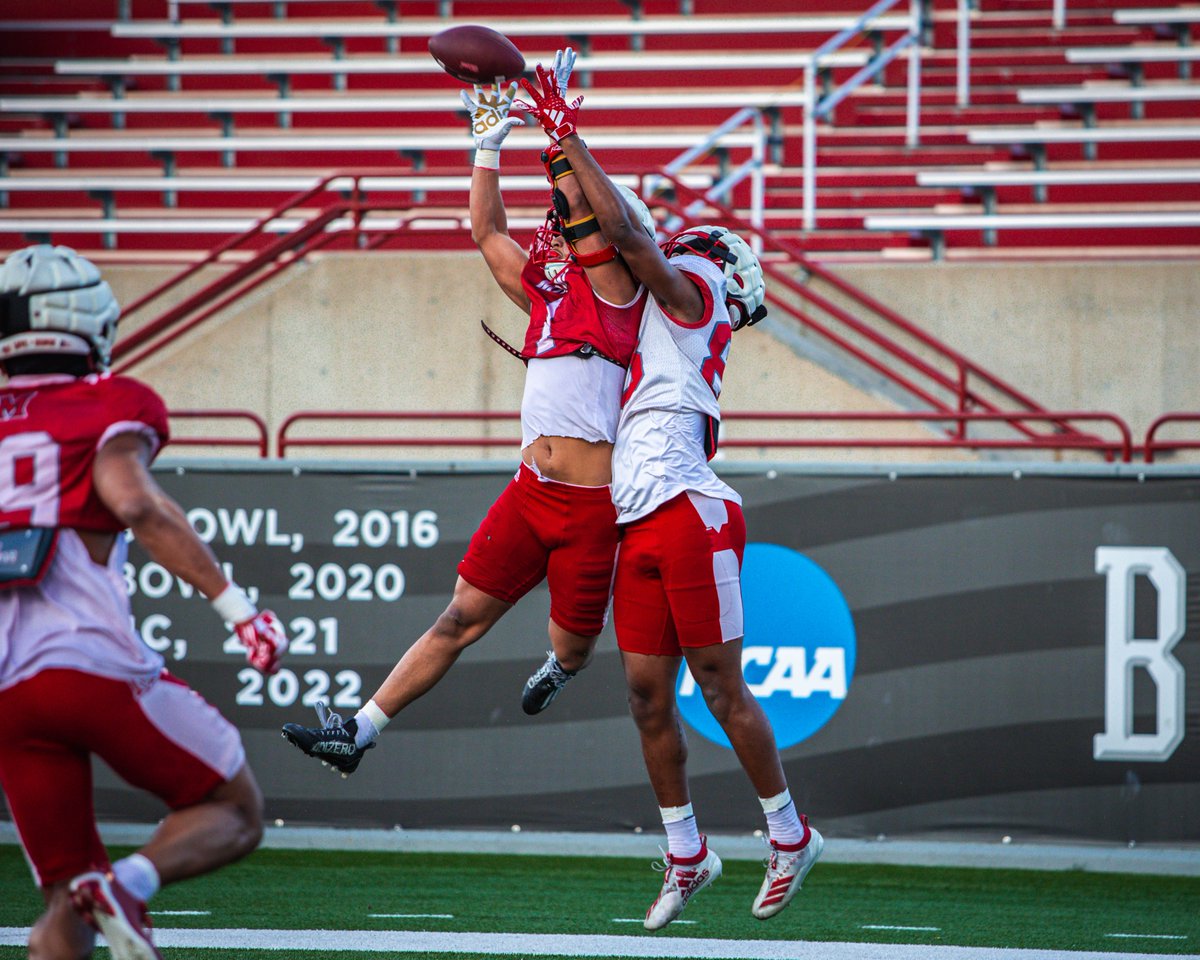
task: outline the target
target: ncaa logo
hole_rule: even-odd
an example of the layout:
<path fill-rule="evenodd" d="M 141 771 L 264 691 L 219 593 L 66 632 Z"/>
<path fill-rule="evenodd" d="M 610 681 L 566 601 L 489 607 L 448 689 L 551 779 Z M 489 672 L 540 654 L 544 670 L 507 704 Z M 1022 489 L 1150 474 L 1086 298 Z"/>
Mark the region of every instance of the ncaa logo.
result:
<path fill-rule="evenodd" d="M 856 656 L 856 636 L 849 608 L 834 580 L 814 562 L 796 551 L 775 544 L 753 543 L 746 546 L 741 578 L 744 610 L 743 671 L 747 684 L 770 720 L 780 750 L 807 739 L 829 720 L 845 700 L 854 671 Z M 684 661 L 677 679 L 676 691 L 680 712 L 689 725 L 709 740 L 730 748 L 726 735 L 709 710 Z"/>

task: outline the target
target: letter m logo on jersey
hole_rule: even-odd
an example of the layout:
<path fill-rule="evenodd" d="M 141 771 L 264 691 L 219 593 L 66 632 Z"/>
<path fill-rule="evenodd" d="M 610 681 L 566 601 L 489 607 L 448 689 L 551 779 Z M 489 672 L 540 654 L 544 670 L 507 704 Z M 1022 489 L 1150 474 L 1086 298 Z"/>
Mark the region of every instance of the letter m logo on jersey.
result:
<path fill-rule="evenodd" d="M 0 420 L 8 421 L 26 417 L 29 403 L 36 394 L 33 392 L 15 395 L 11 394 L 0 394 Z"/>
<path fill-rule="evenodd" d="M 856 636 L 849 607 L 832 577 L 801 553 L 775 544 L 748 543 L 741 576 L 745 624 L 742 658 L 743 670 L 749 688 L 769 717 L 780 749 L 800 743 L 821 728 L 839 708 L 848 694 L 856 660 Z M 729 741 L 711 713 L 684 662 L 677 679 L 677 696 L 681 714 L 694 729 L 713 742 L 729 747 Z"/>

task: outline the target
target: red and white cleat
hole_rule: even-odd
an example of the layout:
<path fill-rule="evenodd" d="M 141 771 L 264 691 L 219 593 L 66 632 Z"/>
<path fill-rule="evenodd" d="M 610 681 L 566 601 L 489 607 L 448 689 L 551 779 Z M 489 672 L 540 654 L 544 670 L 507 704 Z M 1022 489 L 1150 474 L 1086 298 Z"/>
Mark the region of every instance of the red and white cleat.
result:
<path fill-rule="evenodd" d="M 76 876 L 71 882 L 69 888 L 74 909 L 91 925 L 102 933 L 108 945 L 113 960 L 162 960 L 162 956 L 152 942 L 149 919 L 145 904 L 127 891 L 111 874 L 93 871 Z"/>
<path fill-rule="evenodd" d="M 663 886 L 658 897 L 648 910 L 644 924 L 647 930 L 661 929 L 679 916 L 693 895 L 710 884 L 722 874 L 722 863 L 719 857 L 708 849 L 706 838 L 701 836 L 701 850 L 697 856 L 687 860 L 675 859 L 668 853 L 662 866 L 665 871 Z"/>
<path fill-rule="evenodd" d="M 768 919 L 783 910 L 801 887 L 804 880 L 821 855 L 824 843 L 822 835 L 816 830 L 808 826 L 807 818 L 802 816 L 801 820 L 809 834 L 807 843 L 798 850 L 781 849 L 774 841 L 770 841 L 771 851 L 763 883 L 752 907 L 752 915 L 759 919 Z"/>

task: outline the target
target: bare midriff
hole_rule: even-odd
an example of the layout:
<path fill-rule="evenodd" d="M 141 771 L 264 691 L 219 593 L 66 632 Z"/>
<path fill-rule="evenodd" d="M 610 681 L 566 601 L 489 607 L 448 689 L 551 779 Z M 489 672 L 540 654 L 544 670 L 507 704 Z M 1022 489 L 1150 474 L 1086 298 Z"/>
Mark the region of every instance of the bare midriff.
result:
<path fill-rule="evenodd" d="M 590 442 L 579 438 L 542 435 L 522 450 L 522 459 L 527 465 L 534 466 L 545 477 L 551 480 L 582 486 L 602 486 L 611 483 L 611 459 L 613 444 L 605 442 Z"/>

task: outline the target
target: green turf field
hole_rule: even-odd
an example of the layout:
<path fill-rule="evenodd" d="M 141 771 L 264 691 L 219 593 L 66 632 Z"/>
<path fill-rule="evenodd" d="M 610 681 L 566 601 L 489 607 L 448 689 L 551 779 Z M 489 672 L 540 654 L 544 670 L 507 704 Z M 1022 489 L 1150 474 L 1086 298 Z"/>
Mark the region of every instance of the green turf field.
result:
<path fill-rule="evenodd" d="M 1171 954 L 1200 953 L 1200 878 L 1062 872 L 819 864 L 792 906 L 765 924 L 750 917 L 749 906 L 762 878 L 761 867 L 752 861 L 728 861 L 723 878 L 695 898 L 678 923 L 658 935 L 739 940 L 804 940 L 1035 948 Z M 153 902 L 156 927 L 373 931 L 402 930 L 568 934 L 641 935 L 639 920 L 656 894 L 659 880 L 647 861 L 632 859 L 261 850 L 240 865 L 164 890 Z M 37 917 L 40 902 L 17 847 L 0 845 L 0 927 L 25 927 Z M 257 950 L 204 949 L 203 959 L 281 956 Z M 287 952 L 289 958 L 336 956 L 326 951 L 305 951 L 302 933 Z M 386 914 L 447 914 L 452 917 L 371 917 Z M 20 948 L 0 948 L 0 958 L 24 956 Z M 172 915 L 163 911 L 207 911 L 204 915 Z M 194 954 L 166 949 L 168 959 Z M 928 930 L 876 929 L 872 927 L 924 927 Z M 448 958 L 445 952 L 404 955 Z"/>

